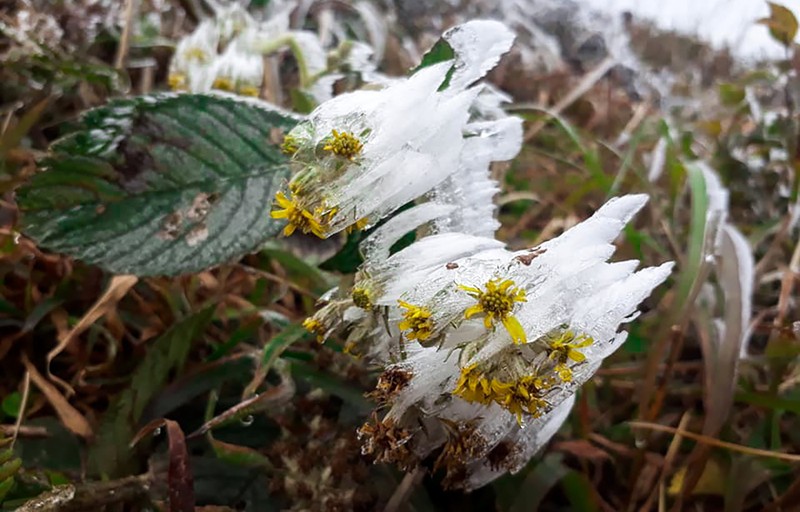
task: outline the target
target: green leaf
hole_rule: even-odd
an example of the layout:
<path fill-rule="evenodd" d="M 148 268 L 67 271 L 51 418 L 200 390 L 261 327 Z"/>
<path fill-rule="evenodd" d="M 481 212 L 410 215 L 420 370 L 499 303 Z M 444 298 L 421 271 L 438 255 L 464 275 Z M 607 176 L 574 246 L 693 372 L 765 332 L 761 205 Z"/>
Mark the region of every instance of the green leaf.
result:
<path fill-rule="evenodd" d="M 566 473 L 561 479 L 561 486 L 570 504 L 569 510 L 577 512 L 597 512 L 599 508 L 595 501 L 594 493 L 591 485 L 585 475 L 573 470 Z"/>
<path fill-rule="evenodd" d="M 2 503 L 5 498 L 14 486 L 15 480 L 15 476 L 21 467 L 23 462 L 18 458 L 14 457 L 11 449 L 0 451 L 0 503 Z"/>
<path fill-rule="evenodd" d="M 686 264 L 679 277 L 678 290 L 679 304 L 685 304 L 688 299 L 698 277 L 703 263 L 703 247 L 706 234 L 706 217 L 709 205 L 709 200 L 707 195 L 705 178 L 700 168 L 693 165 L 687 166 L 688 179 L 691 195 L 692 208 Z"/>
<path fill-rule="evenodd" d="M 291 372 L 294 377 L 305 381 L 310 385 L 321 389 L 333 395 L 340 397 L 353 408 L 362 412 L 365 414 L 373 408 L 371 402 L 364 397 L 364 392 L 348 383 L 332 375 L 319 371 L 308 365 L 294 361 L 291 366 Z"/>
<path fill-rule="evenodd" d="M 746 94 L 744 87 L 737 84 L 729 83 L 723 83 L 718 85 L 718 91 L 722 104 L 729 107 L 734 107 L 740 105 L 745 100 Z"/>
<path fill-rule="evenodd" d="M 528 510 L 537 510 L 553 487 L 570 471 L 562 462 L 563 455 L 555 452 L 547 455 L 532 468 L 528 471 L 526 476 L 517 489 L 516 498 L 508 512 L 522 512 Z"/>
<path fill-rule="evenodd" d="M 423 57 L 419 65 L 411 71 L 411 75 L 422 69 L 433 65 L 453 59 L 456 57 L 455 51 L 449 43 L 444 39 L 439 39 L 434 45 Z M 438 90 L 441 91 L 446 89 L 449 85 L 452 75 L 456 69 L 454 64 L 449 70 L 444 80 Z"/>
<path fill-rule="evenodd" d="M 263 349 L 261 363 L 261 370 L 266 372 L 270 369 L 286 348 L 297 342 L 310 337 L 310 333 L 300 324 L 292 324 L 269 340 Z"/>
<path fill-rule="evenodd" d="M 152 398 L 166 383 L 170 375 L 182 368 L 192 343 L 205 329 L 213 317 L 213 308 L 208 308 L 175 324 L 152 344 L 145 358 L 134 372 L 128 389 L 122 393 L 110 407 L 103 419 L 96 442 L 90 448 L 89 457 L 90 467 L 100 476 L 115 477 L 133 472 L 133 451 L 128 447 L 136 432 L 146 407 Z"/>
<path fill-rule="evenodd" d="M 422 69 L 438 63 L 444 62 L 455 58 L 455 52 L 451 45 L 444 39 L 439 39 L 429 51 L 425 53 L 419 65 L 412 70 L 412 74 Z"/>
<path fill-rule="evenodd" d="M 279 232 L 283 223 L 270 218 L 269 211 L 274 193 L 289 174 L 288 160 L 278 148 L 283 133 L 295 126 L 297 119 L 257 101 L 210 95 L 161 95 L 116 100 L 107 105 L 84 114 L 74 131 L 53 144 L 39 171 L 18 193 L 22 230 L 44 247 L 76 257 L 119 274 L 172 275 L 200 270 L 245 255 Z"/>
<path fill-rule="evenodd" d="M 1 406 L 4 413 L 8 416 L 14 418 L 18 416 L 22 401 L 20 392 L 14 392 L 10 394 L 3 398 Z"/>

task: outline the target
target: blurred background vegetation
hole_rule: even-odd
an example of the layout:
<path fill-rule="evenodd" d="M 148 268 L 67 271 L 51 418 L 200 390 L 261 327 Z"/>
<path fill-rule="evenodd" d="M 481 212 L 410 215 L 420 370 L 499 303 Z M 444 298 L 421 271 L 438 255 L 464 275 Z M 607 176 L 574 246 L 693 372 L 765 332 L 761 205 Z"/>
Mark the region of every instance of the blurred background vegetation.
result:
<path fill-rule="evenodd" d="M 693 38 L 666 32 L 628 16 L 608 26 L 624 28 L 620 35 L 554 9 L 537 11 L 536 27 L 557 43 L 549 49 L 533 45 L 531 27 L 488 2 L 373 2 L 377 25 L 350 1 L 306 1 L 292 16 L 293 25 L 320 32 L 330 11 L 344 19 L 351 38 L 376 38 L 365 26 L 378 26 L 385 50 L 379 68 L 388 74 L 404 75 L 447 27 L 474 14 L 505 18 L 522 36 L 490 79 L 515 99 L 509 109 L 526 119 L 526 144 L 516 161 L 494 167 L 501 184 L 499 237 L 515 249 L 540 243 L 585 218 L 612 195 L 647 192 L 652 201 L 619 241 L 618 258 L 638 258 L 648 265 L 675 259 L 679 270 L 646 301 L 625 345 L 581 392 L 571 417 L 546 450 L 523 470 L 469 495 L 441 489 L 439 473 L 404 474 L 363 457 L 354 431 L 373 407 L 363 395 L 374 386 L 374 372 L 333 339 L 320 346 L 300 325 L 321 295 L 359 264 L 354 239 L 336 238 L 323 244 L 282 240 L 236 262 L 176 279 L 119 276 L 42 249 L 18 232 L 14 190 L 37 170 L 36 162 L 77 115 L 112 98 L 166 90 L 167 68 L 176 41 L 212 11 L 203 0 L 76 1 L 0 0 L 0 501 L 3 510 L 252 510 L 401 510 L 598 511 L 637 510 L 800 511 L 800 328 L 796 290 L 800 266 L 798 227 L 800 54 L 792 40 L 798 27 L 790 11 L 777 9 L 765 23 L 786 47 L 785 60 L 746 64 Z M 746 236 L 756 258 L 749 351 L 745 358 L 723 358 L 714 347 L 714 318 L 720 316 L 720 277 L 708 274 L 701 258 L 709 188 L 698 167 L 713 168 L 731 194 L 727 219 Z M 283 82 L 261 96 L 301 112 L 309 108 L 297 89 L 296 63 L 289 52 L 274 56 Z M 270 2 L 253 0 L 256 13 Z"/>

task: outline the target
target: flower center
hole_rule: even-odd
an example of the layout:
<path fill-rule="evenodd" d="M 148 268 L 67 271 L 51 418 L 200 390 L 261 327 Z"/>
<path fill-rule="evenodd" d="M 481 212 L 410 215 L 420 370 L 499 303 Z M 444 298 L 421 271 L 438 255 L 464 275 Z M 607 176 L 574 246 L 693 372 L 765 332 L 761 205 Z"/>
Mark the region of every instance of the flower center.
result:
<path fill-rule="evenodd" d="M 310 317 L 303 320 L 302 326 L 308 331 L 316 335 L 316 338 L 319 343 L 323 343 L 325 340 L 326 329 L 324 325 L 319 321 L 311 317 Z"/>
<path fill-rule="evenodd" d="M 188 60 L 195 60 L 199 63 L 203 64 L 209 61 L 209 56 L 207 52 L 200 48 L 196 47 L 192 47 L 187 49 L 184 53 L 184 58 Z"/>
<path fill-rule="evenodd" d="M 299 229 L 304 233 L 312 233 L 320 238 L 325 238 L 326 228 L 318 217 L 308 211 L 299 205 L 297 198 L 292 194 L 289 198 L 282 192 L 278 192 L 275 197 L 278 208 L 273 210 L 270 214 L 271 217 L 277 219 L 286 219 L 288 223 L 283 231 L 284 236 L 290 236 L 295 230 Z"/>
<path fill-rule="evenodd" d="M 462 368 L 460 377 L 453 393 L 468 401 L 487 405 L 494 402 L 516 415 L 519 422 L 521 422 L 522 414 L 526 413 L 534 417 L 539 417 L 550 407 L 544 396 L 556 384 L 556 380 L 551 376 L 527 375 L 518 378 L 506 379 L 497 378 L 479 369 L 476 364 Z"/>
<path fill-rule="evenodd" d="M 577 334 L 571 330 L 565 330 L 551 336 L 548 342 L 549 360 L 556 362 L 555 370 L 561 380 L 565 382 L 571 382 L 573 378 L 572 370 L 569 366 L 569 362 L 580 363 L 586 360 L 586 355 L 577 349 L 589 347 L 594 341 L 592 337 L 584 334 Z"/>
<path fill-rule="evenodd" d="M 281 151 L 285 154 L 290 155 L 294 155 L 299 149 L 298 140 L 293 136 L 287 134 L 284 138 L 281 147 Z"/>
<path fill-rule="evenodd" d="M 224 91 L 229 92 L 234 92 L 235 90 L 234 83 L 230 78 L 221 76 L 216 78 L 212 84 L 212 88 L 215 89 Z"/>
<path fill-rule="evenodd" d="M 501 318 L 509 314 L 513 308 L 514 302 L 513 296 L 509 293 L 498 290 L 484 292 L 479 299 L 479 302 L 483 309 L 487 312 L 493 313 Z"/>
<path fill-rule="evenodd" d="M 168 77 L 168 84 L 171 89 L 176 91 L 181 90 L 186 90 L 186 75 L 179 73 L 171 73 Z"/>
<path fill-rule="evenodd" d="M 416 339 L 419 341 L 427 340 L 432 334 L 434 327 L 434 323 L 431 311 L 426 308 L 413 305 L 403 301 L 398 301 L 400 306 L 406 310 L 403 314 L 403 320 L 398 324 L 398 328 L 402 331 L 412 331 L 405 335 L 410 340 Z"/>
<path fill-rule="evenodd" d="M 368 290 L 364 288 L 354 288 L 352 292 L 352 298 L 355 305 L 360 308 L 369 311 L 373 309 L 373 304 Z"/>
<path fill-rule="evenodd" d="M 336 155 L 352 160 L 361 152 L 363 146 L 360 140 L 351 133 L 333 130 L 330 136 L 327 140 L 323 150 L 332 152 Z"/>
<path fill-rule="evenodd" d="M 502 280 L 498 278 L 489 280 L 485 285 L 486 290 L 464 285 L 457 286 L 477 300 L 477 304 L 466 309 L 464 315 L 466 319 L 481 313 L 485 314 L 484 324 L 487 329 L 493 328 L 496 322 L 502 323 L 515 343 L 527 343 L 526 336 L 523 328 L 518 319 L 511 314 L 516 302 L 526 302 L 526 293 L 524 289 L 515 286 L 514 280 L 508 279 Z"/>

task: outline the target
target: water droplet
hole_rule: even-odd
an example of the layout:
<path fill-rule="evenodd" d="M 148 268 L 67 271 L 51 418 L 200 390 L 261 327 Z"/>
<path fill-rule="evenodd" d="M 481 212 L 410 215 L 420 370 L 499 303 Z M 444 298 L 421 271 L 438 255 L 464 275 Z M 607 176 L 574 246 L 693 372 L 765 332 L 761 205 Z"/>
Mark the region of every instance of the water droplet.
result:
<path fill-rule="evenodd" d="M 154 437 L 158 436 L 162 434 L 162 427 L 156 427 L 158 428 L 154 429 L 153 434 Z"/>
<path fill-rule="evenodd" d="M 21 237 L 21 233 L 19 232 L 14 232 L 13 238 L 13 242 L 16 246 L 17 245 L 20 243 Z"/>
<path fill-rule="evenodd" d="M 254 423 L 254 419 L 253 415 L 248 415 L 244 417 L 240 420 L 240 421 L 243 426 L 249 426 L 253 424 Z"/>

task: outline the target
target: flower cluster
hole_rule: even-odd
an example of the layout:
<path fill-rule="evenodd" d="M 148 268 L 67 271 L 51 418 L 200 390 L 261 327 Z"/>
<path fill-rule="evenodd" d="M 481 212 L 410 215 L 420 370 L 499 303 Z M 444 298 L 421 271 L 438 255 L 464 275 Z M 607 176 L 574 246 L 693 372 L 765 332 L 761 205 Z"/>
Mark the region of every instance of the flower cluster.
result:
<path fill-rule="evenodd" d="M 444 470 L 446 485 L 473 489 L 502 474 L 519 470 L 556 432 L 569 414 L 576 391 L 627 338 L 618 326 L 635 318 L 637 305 L 670 274 L 672 263 L 636 271 L 637 261 L 609 263 L 615 237 L 648 200 L 643 194 L 612 199 L 591 217 L 558 237 L 531 249 L 510 252 L 496 239 L 493 197 L 498 185 L 489 174 L 490 162 L 513 158 L 521 146 L 521 121 L 502 112 L 503 95 L 487 86 L 473 86 L 511 45 L 512 36 L 497 22 L 477 21 L 458 26 L 443 36 L 455 53 L 455 60 L 429 66 L 382 89 L 345 94 L 323 104 L 289 134 L 283 146 L 296 169 L 286 191 L 278 193 L 272 217 L 287 220 L 286 234 L 298 230 L 324 237 L 347 228 L 373 224 L 411 203 L 371 232 L 359 246 L 365 259 L 350 288 L 332 290 L 324 299 L 324 306 L 304 324 L 322 340 L 334 334 L 344 340 L 346 349 L 384 368 L 371 396 L 381 406 L 359 431 L 365 454 L 407 468 L 432 460 L 434 468 Z M 392 254 L 394 244 L 410 231 L 417 234 L 415 243 Z"/>
<path fill-rule="evenodd" d="M 285 191 L 279 193 L 272 216 L 293 225 L 284 232 L 300 231 L 326 237 L 346 229 L 362 228 L 373 224 L 412 202 L 423 199 L 436 203 L 457 205 L 454 211 L 464 212 L 475 203 L 480 220 L 474 226 L 485 234 L 493 233 L 495 226 L 491 199 L 497 188 L 488 178 L 488 165 L 493 161 L 506 160 L 516 155 L 521 141 L 521 121 L 507 115 L 497 106 L 506 98 L 484 85 L 471 85 L 484 75 L 511 46 L 514 35 L 499 22 L 481 21 L 458 27 L 449 33 L 453 48 L 470 44 L 488 45 L 488 49 L 476 56 L 437 63 L 419 70 L 409 77 L 339 96 L 322 104 L 284 138 L 283 150 L 291 156 L 295 171 Z M 454 230 L 475 220 L 466 216 L 454 216 L 447 230 Z M 463 188 L 463 177 L 470 172 L 478 188 Z"/>
<path fill-rule="evenodd" d="M 448 450 L 451 442 L 465 443 L 474 449 L 462 451 L 462 459 L 447 457 L 448 484 L 468 488 L 478 487 L 505 472 L 518 470 L 556 431 L 568 413 L 575 391 L 594 374 L 604 358 L 620 347 L 627 335 L 618 326 L 635 318 L 637 305 L 670 274 L 672 263 L 636 271 L 638 261 L 607 262 L 614 251 L 613 241 L 628 221 L 648 201 L 645 195 L 631 195 L 611 200 L 587 220 L 554 239 L 532 249 L 512 252 L 493 239 L 458 233 L 435 233 L 380 261 L 368 259 L 354 286 L 369 291 L 370 309 L 359 308 L 352 299 L 333 300 L 314 317 L 328 326 L 328 332 L 341 331 L 348 341 L 362 343 L 358 350 L 387 368 L 379 382 L 380 403 L 387 411 L 380 422 L 406 434 L 402 447 L 404 464 L 419 463 L 436 450 Z M 378 459 L 393 460 L 393 446 L 368 437 L 375 428 L 374 420 L 362 435 Z M 393 226 L 388 222 L 372 236 L 380 236 Z M 457 442 L 448 436 L 458 430 Z M 372 254 L 385 254 L 372 247 Z M 383 236 L 390 244 L 395 237 Z"/>
<path fill-rule="evenodd" d="M 177 91 L 202 92 L 219 91 L 254 97 L 260 95 L 265 75 L 264 56 L 288 47 L 294 52 L 298 62 L 302 87 L 316 100 L 323 101 L 330 98 L 330 81 L 317 81 L 327 68 L 326 55 L 319 38 L 312 32 L 290 29 L 289 19 L 292 6 L 281 7 L 263 22 L 256 21 L 239 3 L 234 2 L 227 5 L 218 6 L 214 18 L 203 20 L 192 33 L 179 41 L 170 65 L 168 80 L 170 87 Z"/>
<path fill-rule="evenodd" d="M 263 64 L 261 56 L 251 51 L 246 47 L 245 42 L 257 25 L 254 19 L 237 2 L 220 8 L 215 18 L 202 21 L 195 30 L 177 44 L 168 75 L 168 83 L 173 90 L 179 91 L 202 92 L 217 90 L 249 96 L 258 96 L 260 91 L 263 79 Z"/>

